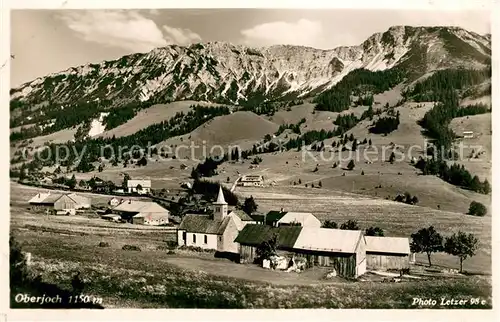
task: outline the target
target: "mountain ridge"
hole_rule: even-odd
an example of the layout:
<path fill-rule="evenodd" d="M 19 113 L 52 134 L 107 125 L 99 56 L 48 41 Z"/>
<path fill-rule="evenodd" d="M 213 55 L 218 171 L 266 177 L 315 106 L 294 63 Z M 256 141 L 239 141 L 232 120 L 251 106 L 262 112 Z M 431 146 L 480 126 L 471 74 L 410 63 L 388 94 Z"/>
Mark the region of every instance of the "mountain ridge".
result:
<path fill-rule="evenodd" d="M 60 72 L 37 78 L 11 90 L 11 100 L 32 104 L 47 102 L 64 104 L 69 102 L 86 101 L 113 100 L 114 105 L 136 101 L 170 101 L 188 99 L 234 104 L 246 102 L 303 97 L 321 92 L 333 86 L 352 70 L 363 68 L 373 71 L 385 70 L 397 67 L 414 73 L 423 74 L 437 69 L 454 67 L 479 68 L 490 63 L 491 55 L 491 39 L 458 27 L 426 27 L 394 26 L 383 32 L 375 33 L 357 46 L 340 46 L 333 49 L 318 49 L 310 47 L 289 45 L 276 45 L 265 47 L 252 47 L 224 42 L 199 43 L 188 46 L 171 45 L 154 49 L 147 53 L 138 53 L 127 55 L 115 60 L 72 67 Z"/>

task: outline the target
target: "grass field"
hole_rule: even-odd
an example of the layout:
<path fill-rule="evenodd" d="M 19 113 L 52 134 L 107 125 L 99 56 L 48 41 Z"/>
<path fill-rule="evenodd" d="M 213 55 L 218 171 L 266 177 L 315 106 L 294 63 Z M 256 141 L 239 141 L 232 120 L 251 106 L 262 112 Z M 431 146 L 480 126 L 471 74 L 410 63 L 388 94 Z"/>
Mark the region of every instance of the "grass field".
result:
<path fill-rule="evenodd" d="M 353 282 L 340 279 L 324 280 L 325 270 L 319 268 L 306 271 L 300 274 L 269 271 L 250 265 L 235 264 L 225 259 L 215 259 L 211 253 L 197 253 L 179 250 L 167 252 L 166 243 L 175 239 L 173 229 L 109 223 L 96 218 L 77 216 L 45 216 L 27 211 L 25 201 L 28 195 L 37 190 L 13 184 L 11 188 L 11 232 L 19 242 L 23 250 L 32 253 L 33 259 L 32 269 L 41 274 L 43 281 L 67 290 L 71 289 L 71 278 L 77 271 L 81 272 L 86 285 L 85 294 L 102 298 L 104 307 L 171 308 L 181 307 L 234 308 L 419 308 L 411 305 L 414 297 L 435 298 L 439 301 L 441 297 L 468 299 L 478 297 L 487 301 L 487 307 L 491 307 L 491 282 L 489 276 L 436 275 L 428 274 L 417 280 L 405 279 L 400 283 L 383 283 L 382 278 L 367 274 L 361 281 Z M 340 221 L 352 217 L 352 213 L 360 213 L 357 218 L 363 226 L 372 222 L 384 228 L 389 235 L 400 236 L 420 225 L 427 217 L 429 223 L 436 221 L 437 229 L 442 229 L 443 225 L 451 229 L 464 226 L 481 233 L 481 226 L 489 228 L 487 220 L 480 224 L 467 217 L 460 225 L 456 219 L 459 215 L 403 205 L 342 192 L 327 194 L 300 188 L 289 188 L 285 191 L 278 186 L 265 193 L 260 190 L 247 188 L 241 193 L 254 195 L 262 209 L 283 206 L 305 211 L 314 208 L 321 219 L 329 218 Z M 466 270 L 471 271 L 485 255 L 486 244 L 479 255 L 465 262 Z M 124 251 L 120 248 L 126 244 L 135 245 L 141 248 L 141 252 Z M 103 201 L 106 197 L 90 194 L 97 201 Z M 108 242 L 110 247 L 98 247 L 99 242 Z M 297 190 L 305 190 L 300 193 L 303 199 L 297 199 Z M 436 255 L 434 259 L 436 264 L 443 264 Z M 447 308 L 439 305 L 434 308 Z"/>
<path fill-rule="evenodd" d="M 491 273 L 491 217 L 475 217 L 453 212 L 439 211 L 426 207 L 412 206 L 401 203 L 338 191 L 324 189 L 296 187 L 283 187 L 261 188 L 237 187 L 236 192 L 244 196 L 253 196 L 259 207 L 258 211 L 278 210 L 283 207 L 285 211 L 298 211 L 311 212 L 321 220 L 333 220 L 339 224 L 351 219 L 357 220 L 363 230 L 373 225 L 382 228 L 387 236 L 407 237 L 422 228 L 432 225 L 443 235 L 447 236 L 459 230 L 474 234 L 480 239 L 480 247 L 476 256 L 464 262 L 464 268 L 469 271 L 481 273 Z M 456 268 L 458 267 L 458 259 L 446 254 L 434 254 L 433 259 L 435 264 Z M 417 256 L 418 260 L 423 263 L 427 262 L 426 256 Z"/>

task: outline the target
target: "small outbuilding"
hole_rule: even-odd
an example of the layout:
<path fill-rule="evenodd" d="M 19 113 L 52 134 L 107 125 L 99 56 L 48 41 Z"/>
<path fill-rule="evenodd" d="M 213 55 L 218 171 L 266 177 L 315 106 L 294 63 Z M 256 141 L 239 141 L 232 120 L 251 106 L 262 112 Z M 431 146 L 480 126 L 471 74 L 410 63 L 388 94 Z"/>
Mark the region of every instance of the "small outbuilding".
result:
<path fill-rule="evenodd" d="M 370 269 L 378 270 L 405 269 L 409 268 L 410 260 L 410 246 L 409 238 L 393 237 L 385 237 L 365 236 L 366 243 L 367 267 Z"/>

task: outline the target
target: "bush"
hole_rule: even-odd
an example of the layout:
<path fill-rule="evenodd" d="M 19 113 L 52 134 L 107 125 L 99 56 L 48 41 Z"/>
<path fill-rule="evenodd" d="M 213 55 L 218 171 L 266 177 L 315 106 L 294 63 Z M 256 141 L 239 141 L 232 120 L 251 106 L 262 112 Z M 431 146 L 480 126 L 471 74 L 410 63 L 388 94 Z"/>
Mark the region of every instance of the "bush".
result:
<path fill-rule="evenodd" d="M 170 249 L 175 248 L 178 246 L 177 242 L 175 241 L 167 241 L 166 243 L 166 247 Z"/>
<path fill-rule="evenodd" d="M 107 242 L 102 242 L 102 241 L 97 245 L 100 247 L 110 247 L 110 244 Z"/>
<path fill-rule="evenodd" d="M 213 253 L 217 251 L 213 249 L 205 249 L 201 247 L 195 246 L 186 246 L 184 245 L 179 248 L 179 249 L 184 250 L 201 253 Z"/>
<path fill-rule="evenodd" d="M 141 250 L 138 246 L 132 245 L 124 245 L 122 248 L 122 250 L 133 251 L 141 251 Z"/>
<path fill-rule="evenodd" d="M 487 211 L 486 207 L 482 204 L 478 202 L 474 201 L 473 200 L 470 204 L 468 213 L 466 214 L 474 216 L 478 216 L 482 217 L 486 215 Z"/>

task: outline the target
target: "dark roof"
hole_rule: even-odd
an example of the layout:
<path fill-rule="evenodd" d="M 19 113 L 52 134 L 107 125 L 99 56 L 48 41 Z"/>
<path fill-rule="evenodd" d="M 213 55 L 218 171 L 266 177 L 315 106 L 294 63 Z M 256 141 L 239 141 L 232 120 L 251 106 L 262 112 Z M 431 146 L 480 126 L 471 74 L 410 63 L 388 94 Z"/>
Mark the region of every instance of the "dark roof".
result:
<path fill-rule="evenodd" d="M 252 224 L 247 224 L 239 234 L 235 240 L 235 242 L 245 245 L 256 246 L 260 245 L 262 242 L 267 241 L 272 237 L 275 232 L 278 236 L 278 247 L 283 248 L 292 248 L 294 245 L 303 227 L 297 226 L 271 227 L 266 225 Z"/>
<path fill-rule="evenodd" d="M 224 220 L 218 221 L 212 220 L 209 216 L 205 215 L 187 214 L 183 219 L 181 223 L 178 228 L 180 230 L 185 230 L 188 232 L 196 233 L 215 234 L 222 234 L 231 218 L 229 217 L 224 218 Z"/>
<path fill-rule="evenodd" d="M 266 223 L 270 223 L 275 222 L 279 220 L 284 216 L 286 215 L 286 212 L 278 211 L 269 211 L 265 216 Z"/>
<path fill-rule="evenodd" d="M 260 214 L 252 214 L 251 217 L 254 221 L 261 222 L 263 222 L 265 217 L 264 215 Z"/>
<path fill-rule="evenodd" d="M 254 221 L 254 219 L 245 212 L 241 210 L 237 209 L 236 209 L 231 212 L 235 213 L 242 221 Z"/>

